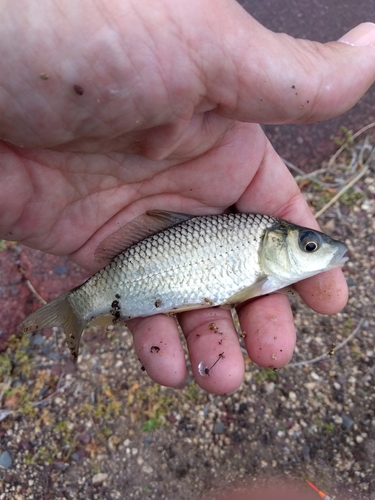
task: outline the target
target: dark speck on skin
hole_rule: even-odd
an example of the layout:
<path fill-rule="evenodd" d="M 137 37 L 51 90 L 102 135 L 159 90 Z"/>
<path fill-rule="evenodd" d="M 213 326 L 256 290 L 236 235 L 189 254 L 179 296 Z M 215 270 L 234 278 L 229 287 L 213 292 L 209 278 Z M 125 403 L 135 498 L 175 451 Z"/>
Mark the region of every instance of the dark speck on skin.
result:
<path fill-rule="evenodd" d="M 82 94 L 83 96 L 84 90 L 81 86 L 77 85 L 74 85 L 74 90 L 77 94 L 81 96 Z"/>
<path fill-rule="evenodd" d="M 111 323 L 116 324 L 120 319 L 120 315 L 121 317 L 120 311 L 121 307 L 118 300 L 114 300 L 111 305 L 110 315 L 111 314 L 113 318 Z"/>

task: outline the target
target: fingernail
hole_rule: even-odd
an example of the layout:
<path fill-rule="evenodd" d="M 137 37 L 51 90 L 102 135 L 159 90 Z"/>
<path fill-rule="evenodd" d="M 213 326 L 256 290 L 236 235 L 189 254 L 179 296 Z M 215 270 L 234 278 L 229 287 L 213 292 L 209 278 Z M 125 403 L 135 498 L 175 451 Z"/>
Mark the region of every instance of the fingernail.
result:
<path fill-rule="evenodd" d="M 337 41 L 344 43 L 354 46 L 366 46 L 375 45 L 375 23 L 366 22 L 358 25 L 343 36 Z"/>

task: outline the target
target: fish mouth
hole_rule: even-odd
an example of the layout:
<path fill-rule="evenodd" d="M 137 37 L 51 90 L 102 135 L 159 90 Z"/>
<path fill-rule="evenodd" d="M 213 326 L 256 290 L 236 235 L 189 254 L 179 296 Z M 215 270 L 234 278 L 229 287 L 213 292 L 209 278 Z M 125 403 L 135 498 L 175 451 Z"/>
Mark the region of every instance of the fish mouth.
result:
<path fill-rule="evenodd" d="M 343 266 L 349 259 L 349 251 L 348 247 L 344 244 L 340 242 L 337 250 L 335 253 L 331 263 L 335 266 Z"/>

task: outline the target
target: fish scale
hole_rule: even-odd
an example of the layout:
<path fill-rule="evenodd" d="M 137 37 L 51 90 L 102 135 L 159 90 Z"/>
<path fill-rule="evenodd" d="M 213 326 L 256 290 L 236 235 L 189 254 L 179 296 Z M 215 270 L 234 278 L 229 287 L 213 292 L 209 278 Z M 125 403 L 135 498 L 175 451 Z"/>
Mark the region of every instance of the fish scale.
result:
<path fill-rule="evenodd" d="M 206 216 L 191 216 L 160 211 L 154 211 L 139 217 L 106 239 L 97 249 L 97 254 L 111 259 L 115 250 L 117 254 L 109 264 L 78 287 L 62 295 L 33 313 L 21 325 L 21 331 L 33 331 L 53 326 L 64 326 L 68 344 L 74 357 L 78 356 L 79 340 L 84 329 L 91 320 L 102 315 L 108 315 L 113 322 L 162 313 L 176 313 L 193 309 L 222 305 L 235 305 L 257 296 L 273 292 L 302 279 L 343 264 L 347 259 L 345 245 L 320 232 L 298 226 L 270 216 L 255 214 L 225 214 Z"/>
<path fill-rule="evenodd" d="M 262 220 L 254 214 L 228 214 L 224 219 L 222 215 L 192 219 L 179 226 L 175 226 L 151 237 L 135 245 L 118 256 L 101 273 L 103 280 L 96 282 L 89 280 L 72 294 L 72 301 L 80 302 L 80 315 L 89 320 L 93 310 L 101 309 L 101 314 L 109 313 L 116 294 L 120 296 L 119 302 L 122 319 L 127 320 L 136 317 L 148 315 L 151 309 L 156 314 L 187 307 L 191 304 L 204 306 L 221 304 L 237 291 L 238 287 L 250 286 L 261 274 L 257 259 L 257 254 L 262 235 L 265 229 L 275 223 L 275 219 L 264 216 Z"/>

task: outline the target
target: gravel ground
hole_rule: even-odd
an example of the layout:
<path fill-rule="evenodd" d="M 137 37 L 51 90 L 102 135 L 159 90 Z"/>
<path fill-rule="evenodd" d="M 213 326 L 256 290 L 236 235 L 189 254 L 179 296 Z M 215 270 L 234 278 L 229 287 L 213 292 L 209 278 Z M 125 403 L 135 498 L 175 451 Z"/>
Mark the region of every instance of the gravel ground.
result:
<path fill-rule="evenodd" d="M 9 338 L 7 349 L 0 356 L 0 499 L 186 499 L 199 498 L 230 483 L 257 482 L 271 478 L 293 478 L 302 484 L 307 479 L 336 499 L 375 500 L 375 314 L 373 306 L 375 267 L 375 186 L 372 179 L 375 160 L 370 159 L 364 176 L 319 218 L 323 230 L 345 242 L 350 249 L 351 261 L 344 267 L 350 288 L 350 301 L 342 313 L 329 317 L 315 314 L 294 297 L 292 303 L 298 335 L 297 347 L 291 365 L 276 372 L 259 368 L 247 360 L 245 381 L 239 391 L 229 396 L 213 396 L 202 391 L 192 380 L 180 391 L 160 387 L 152 383 L 142 371 L 133 349 L 130 335 L 121 328 L 107 332 L 93 328 L 85 333 L 78 365 L 71 361 L 62 336 L 53 331 Z M 307 177 L 299 171 L 298 181 L 313 209 L 317 211 L 360 171 L 370 154 L 374 138 L 353 141 L 353 137 L 347 133 L 347 147 L 332 164 L 326 163 L 319 167 L 323 170 Z M 8 243 L 2 251 L 13 251 Z"/>

